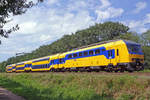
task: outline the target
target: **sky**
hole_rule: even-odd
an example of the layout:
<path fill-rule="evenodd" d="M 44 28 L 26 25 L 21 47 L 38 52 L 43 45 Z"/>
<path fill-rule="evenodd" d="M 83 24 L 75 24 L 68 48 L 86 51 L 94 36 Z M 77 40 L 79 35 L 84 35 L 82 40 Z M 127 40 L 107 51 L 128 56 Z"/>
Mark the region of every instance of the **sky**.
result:
<path fill-rule="evenodd" d="M 96 23 L 103 23 L 107 21 L 119 22 L 130 27 L 130 31 L 133 31 L 139 33 L 137 34 L 141 34 L 149 29 L 150 29 L 150 0 L 45 0 L 44 2 L 28 10 L 25 14 L 18 16 L 13 16 L 11 17 L 12 21 L 8 23 L 5 27 L 5 29 L 8 29 L 13 26 L 17 24 L 19 24 L 20 29 L 17 31 L 12 33 L 7 39 L 1 37 L 2 43 L 0 46 L 0 62 L 6 60 L 10 57 L 15 57 L 17 52 L 18 53 L 25 52 L 25 53 L 29 53 L 43 45 L 46 45 L 51 43 L 62 37 L 65 34 L 69 34 L 74 33 L 79 30 L 85 29 L 95 24 Z M 37 0 L 33 0 L 34 2 Z"/>

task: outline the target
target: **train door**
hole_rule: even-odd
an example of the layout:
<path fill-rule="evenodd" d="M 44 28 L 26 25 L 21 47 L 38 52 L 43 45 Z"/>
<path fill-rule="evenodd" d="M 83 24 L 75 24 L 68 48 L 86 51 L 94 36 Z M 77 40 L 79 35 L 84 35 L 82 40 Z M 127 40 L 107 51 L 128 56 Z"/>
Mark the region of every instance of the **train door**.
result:
<path fill-rule="evenodd" d="M 115 48 L 116 54 L 115 52 L 115 56 L 116 66 L 120 61 L 120 55 L 119 51 L 120 51 L 118 47 L 116 50 Z"/>
<path fill-rule="evenodd" d="M 108 54 L 109 64 L 114 64 L 115 62 L 115 58 L 114 60 L 115 56 L 115 50 L 111 48 L 112 49 L 108 50 Z"/>

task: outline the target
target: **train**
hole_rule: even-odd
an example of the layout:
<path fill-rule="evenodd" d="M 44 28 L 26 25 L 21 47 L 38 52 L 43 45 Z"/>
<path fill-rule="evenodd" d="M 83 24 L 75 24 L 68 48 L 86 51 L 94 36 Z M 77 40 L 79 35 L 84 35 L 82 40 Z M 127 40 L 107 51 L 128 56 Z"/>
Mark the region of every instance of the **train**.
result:
<path fill-rule="evenodd" d="M 13 64 L 6 66 L 6 72 L 41 72 L 45 71 L 58 72 L 79 72 L 77 71 L 84 72 L 89 72 L 93 71 L 100 72 L 98 71 L 117 72 L 122 72 L 126 71 L 130 72 L 143 70 L 144 68 L 144 55 L 140 44 L 132 41 L 119 39 L 120 40 L 113 40 L 101 42 L 89 45 L 74 49 L 73 50 L 62 53 L 60 53 L 39 58 L 21 62 L 14 64 Z"/>

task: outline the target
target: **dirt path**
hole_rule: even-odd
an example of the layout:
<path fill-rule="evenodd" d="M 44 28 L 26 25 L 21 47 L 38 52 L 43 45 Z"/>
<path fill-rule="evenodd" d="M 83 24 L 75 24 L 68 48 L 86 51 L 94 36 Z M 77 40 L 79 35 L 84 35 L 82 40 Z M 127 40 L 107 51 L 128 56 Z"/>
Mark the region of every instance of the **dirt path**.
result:
<path fill-rule="evenodd" d="M 18 96 L 9 91 L 5 89 L 0 87 L 0 100 L 26 100 L 20 96 Z"/>

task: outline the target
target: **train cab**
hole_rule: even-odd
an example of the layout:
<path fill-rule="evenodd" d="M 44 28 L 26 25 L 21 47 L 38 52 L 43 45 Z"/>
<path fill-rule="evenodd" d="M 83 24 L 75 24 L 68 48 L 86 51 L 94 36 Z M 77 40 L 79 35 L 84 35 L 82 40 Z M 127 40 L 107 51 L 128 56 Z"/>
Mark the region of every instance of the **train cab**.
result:
<path fill-rule="evenodd" d="M 130 41 L 125 41 L 125 43 L 127 47 L 129 55 L 129 66 L 128 64 L 129 67 L 132 66 L 133 70 L 138 70 L 136 71 L 141 70 L 145 67 L 143 67 L 144 59 L 144 55 L 142 51 L 141 45 L 137 43 Z"/>

